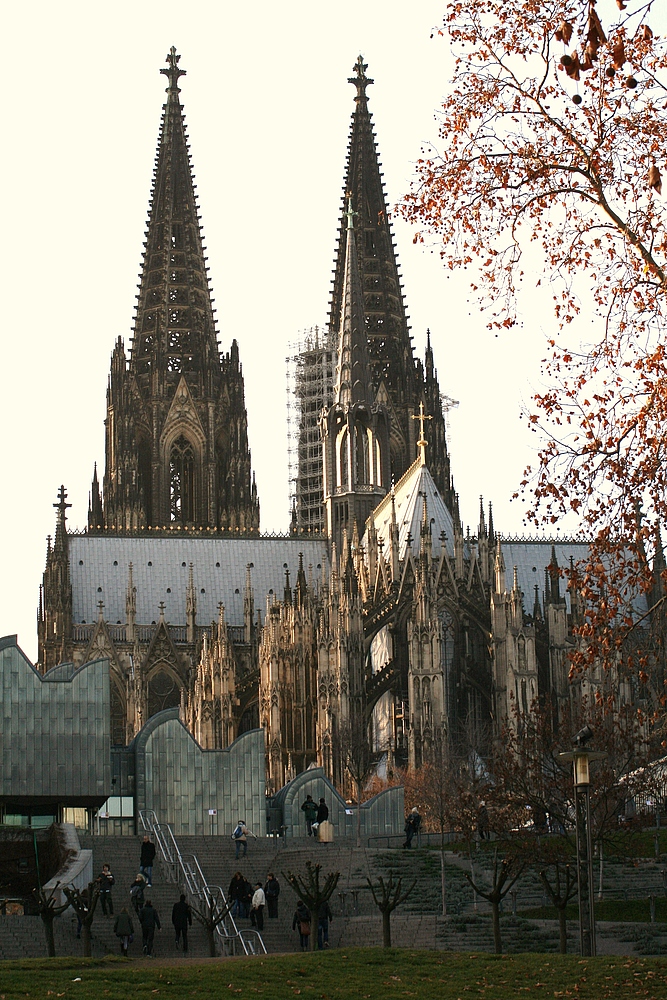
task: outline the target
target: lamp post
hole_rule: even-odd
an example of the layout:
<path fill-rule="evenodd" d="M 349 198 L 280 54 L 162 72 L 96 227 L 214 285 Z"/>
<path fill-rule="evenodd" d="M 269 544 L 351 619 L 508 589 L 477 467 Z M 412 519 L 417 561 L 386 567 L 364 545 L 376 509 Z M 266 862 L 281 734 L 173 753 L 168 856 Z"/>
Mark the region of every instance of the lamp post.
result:
<path fill-rule="evenodd" d="M 590 793 L 590 765 L 591 761 L 605 759 L 607 754 L 600 751 L 587 750 L 580 745 L 593 735 L 588 726 L 574 740 L 579 744 L 576 750 L 558 754 L 561 760 L 572 761 L 574 782 L 578 892 L 580 937 L 580 952 L 583 957 L 596 956 L 596 942 L 594 908 L 594 888 Z"/>

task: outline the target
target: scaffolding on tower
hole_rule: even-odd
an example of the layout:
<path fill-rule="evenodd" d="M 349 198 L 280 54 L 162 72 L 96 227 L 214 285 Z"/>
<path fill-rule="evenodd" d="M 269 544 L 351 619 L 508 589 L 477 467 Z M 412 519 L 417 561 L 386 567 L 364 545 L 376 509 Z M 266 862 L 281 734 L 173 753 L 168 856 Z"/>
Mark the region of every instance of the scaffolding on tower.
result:
<path fill-rule="evenodd" d="M 323 410 L 332 404 L 336 361 L 336 337 L 325 327 L 316 326 L 303 332 L 298 342 L 290 345 L 291 354 L 286 358 L 287 372 L 287 417 L 289 487 L 292 533 L 326 534 L 326 522 L 323 491 L 323 464 L 320 419 Z"/>

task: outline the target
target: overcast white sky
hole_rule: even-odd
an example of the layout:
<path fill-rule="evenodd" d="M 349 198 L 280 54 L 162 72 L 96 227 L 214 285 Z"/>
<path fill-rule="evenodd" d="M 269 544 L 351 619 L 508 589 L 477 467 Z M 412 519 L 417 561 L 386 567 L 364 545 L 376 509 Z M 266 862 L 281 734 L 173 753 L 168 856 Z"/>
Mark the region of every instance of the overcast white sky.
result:
<path fill-rule="evenodd" d="M 360 51 L 376 84 L 369 91 L 390 205 L 407 190 L 422 142 L 437 139 L 435 112 L 452 70 L 445 40 L 428 36 L 441 19 L 443 3 L 422 0 L 410 6 L 396 0 L 338 0 L 337 4 L 259 2 L 119 0 L 112 5 L 38 2 L 6 5 L 2 16 L 5 150 L 0 166 L 3 195 L 3 391 L 0 395 L 2 439 L 0 635 L 17 633 L 27 656 L 36 658 L 35 614 L 48 534 L 53 532 L 57 488 L 64 482 L 71 504 L 70 525 L 84 527 L 93 462 L 103 469 L 105 397 L 110 355 L 115 338 L 130 336 L 154 155 L 166 80 L 158 73 L 170 46 L 176 45 L 188 74 L 181 82 L 223 350 L 237 337 L 245 375 L 251 449 L 260 497 L 262 530 L 284 531 L 288 524 L 284 359 L 301 330 L 325 322 L 353 91 L 346 81 Z M 523 531 L 521 504 L 508 502 L 536 443 L 519 420 L 520 407 L 538 381 L 551 293 L 526 292 L 524 326 L 495 338 L 469 304 L 465 275 L 447 276 L 437 257 L 412 244 L 411 231 L 396 218 L 394 229 L 417 351 L 423 355 L 426 328 L 430 326 L 442 391 L 461 402 L 450 418 L 450 451 L 464 522 L 476 526 L 479 494 L 494 502 L 496 526 L 503 532 Z"/>

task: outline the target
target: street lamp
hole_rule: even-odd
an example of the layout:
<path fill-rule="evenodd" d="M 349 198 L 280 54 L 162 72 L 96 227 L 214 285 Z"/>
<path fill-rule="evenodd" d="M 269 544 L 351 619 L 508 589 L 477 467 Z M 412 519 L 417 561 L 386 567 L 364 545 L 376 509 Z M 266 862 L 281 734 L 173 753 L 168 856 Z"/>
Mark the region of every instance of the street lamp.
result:
<path fill-rule="evenodd" d="M 572 761 L 575 797 L 575 811 L 580 940 L 580 952 L 583 957 L 596 955 L 596 944 L 594 906 L 594 888 L 590 793 L 590 762 L 606 758 L 607 753 L 587 749 L 582 745 L 593 737 L 593 731 L 587 726 L 575 736 L 576 750 L 559 754 L 559 758 L 564 761 Z"/>

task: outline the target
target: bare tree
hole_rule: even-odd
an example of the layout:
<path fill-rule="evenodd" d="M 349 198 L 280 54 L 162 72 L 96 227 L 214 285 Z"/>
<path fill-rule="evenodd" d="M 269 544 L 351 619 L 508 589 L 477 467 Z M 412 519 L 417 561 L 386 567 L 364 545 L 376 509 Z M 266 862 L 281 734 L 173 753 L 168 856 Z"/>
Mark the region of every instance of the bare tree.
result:
<path fill-rule="evenodd" d="M 56 892 L 60 884 L 58 881 L 48 894 L 42 886 L 39 890 L 34 890 L 34 895 L 37 903 L 38 911 L 44 925 L 48 956 L 55 957 L 55 941 L 54 936 L 53 923 L 55 916 L 59 915 L 69 908 L 70 904 L 69 899 L 65 904 L 56 905 Z"/>
<path fill-rule="evenodd" d="M 402 878 L 399 877 L 395 884 L 393 873 L 390 873 L 387 883 L 380 875 L 378 879 L 378 892 L 368 877 L 367 882 L 372 894 L 375 903 L 382 915 L 383 937 L 383 947 L 387 948 L 391 947 L 391 914 L 398 906 L 406 900 L 414 889 L 416 884 L 416 879 L 406 891 L 402 893 Z"/>
<path fill-rule="evenodd" d="M 72 887 L 64 887 L 63 891 L 81 923 L 82 930 L 83 952 L 84 957 L 91 957 L 91 930 L 95 911 L 99 896 L 99 882 L 89 882 L 87 889 L 82 890 Z"/>
<path fill-rule="evenodd" d="M 361 847 L 361 807 L 363 788 L 375 770 L 376 760 L 369 741 L 367 725 L 361 715 L 341 725 L 338 731 L 334 745 L 334 751 L 339 756 L 341 771 L 346 772 L 353 783 L 356 795 L 357 805 L 357 823 L 356 846 Z"/>
<path fill-rule="evenodd" d="M 331 872 L 326 875 L 323 885 L 320 882 L 321 864 L 313 864 L 307 860 L 305 875 L 289 871 L 281 874 L 290 885 L 298 897 L 307 907 L 310 912 L 311 920 L 310 950 L 315 950 L 320 912 L 325 903 L 330 899 L 338 883 L 340 876 L 340 872 Z"/>
<path fill-rule="evenodd" d="M 206 929 L 209 953 L 209 957 L 216 958 L 216 931 L 219 925 L 225 920 L 231 909 L 232 904 L 225 901 L 220 894 L 214 894 L 209 892 L 205 898 L 196 904 L 190 903 L 190 909 L 194 917 Z"/>

